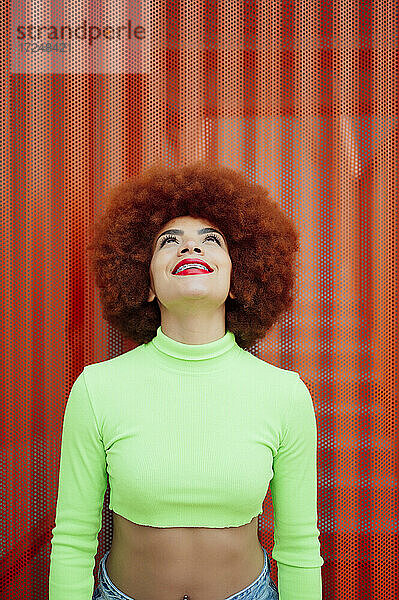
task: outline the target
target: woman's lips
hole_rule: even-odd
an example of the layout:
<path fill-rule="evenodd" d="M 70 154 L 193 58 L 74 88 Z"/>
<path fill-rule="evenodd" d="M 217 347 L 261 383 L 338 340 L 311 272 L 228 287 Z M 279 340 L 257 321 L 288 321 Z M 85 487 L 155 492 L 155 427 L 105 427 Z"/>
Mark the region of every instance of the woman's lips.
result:
<path fill-rule="evenodd" d="M 208 274 L 212 273 L 210 271 L 206 271 L 202 269 L 199 269 L 194 267 L 192 268 L 187 268 L 180 272 L 175 274 L 175 275 L 180 276 L 188 275 L 201 274 Z"/>

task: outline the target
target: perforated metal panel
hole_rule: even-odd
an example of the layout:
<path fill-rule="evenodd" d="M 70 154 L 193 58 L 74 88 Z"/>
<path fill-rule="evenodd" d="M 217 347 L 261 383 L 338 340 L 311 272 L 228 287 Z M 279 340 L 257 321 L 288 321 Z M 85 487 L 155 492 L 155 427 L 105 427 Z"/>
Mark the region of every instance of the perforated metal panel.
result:
<path fill-rule="evenodd" d="M 63 411 L 71 385 L 85 364 L 106 360 L 130 348 L 103 320 L 97 293 L 87 275 L 84 259 L 87 226 L 102 207 L 101 198 L 111 184 L 138 173 L 157 158 L 172 166 L 203 158 L 242 170 L 249 180 L 265 185 L 299 227 L 301 248 L 295 304 L 282 323 L 250 350 L 259 357 L 281 367 L 298 371 L 312 393 L 318 428 L 318 506 L 324 599 L 394 599 L 398 580 L 397 364 L 398 330 L 397 306 L 398 16 L 395 2 L 264 1 L 103 3 L 54 2 L 36 7 L 16 0 L 3 16 L 3 53 L 2 100 L 2 208 L 1 212 L 2 286 L 2 406 L 0 456 L 1 479 L 0 582 L 2 600 L 40 600 L 47 596 L 51 528 L 54 524 Z M 271 558 L 273 534 L 272 502 L 268 491 L 259 523 L 259 538 Z M 83 20 L 102 32 L 58 39 L 37 27 L 51 25 L 53 35 L 61 36 L 61 24 L 81 25 Z M 96 565 L 111 544 L 112 526 L 106 492 Z M 121 39 L 112 38 L 104 26 L 127 26 Z M 272 580 L 277 581 L 276 563 L 272 560 Z"/>

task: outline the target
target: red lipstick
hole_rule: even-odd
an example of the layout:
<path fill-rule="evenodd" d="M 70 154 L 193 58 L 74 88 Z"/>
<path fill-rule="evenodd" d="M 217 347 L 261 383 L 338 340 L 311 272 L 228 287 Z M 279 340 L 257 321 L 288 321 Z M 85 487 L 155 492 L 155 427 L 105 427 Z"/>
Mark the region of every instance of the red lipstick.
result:
<path fill-rule="evenodd" d="M 199 258 L 186 258 L 177 263 L 173 269 L 171 274 L 178 274 L 176 275 L 185 274 L 189 275 L 192 274 L 204 274 L 208 273 L 213 272 L 213 269 L 203 260 Z M 188 265 L 193 263 L 193 267 L 186 267 L 182 269 L 177 273 L 178 270 L 185 265 Z M 202 265 L 206 268 L 204 270 L 196 265 Z"/>

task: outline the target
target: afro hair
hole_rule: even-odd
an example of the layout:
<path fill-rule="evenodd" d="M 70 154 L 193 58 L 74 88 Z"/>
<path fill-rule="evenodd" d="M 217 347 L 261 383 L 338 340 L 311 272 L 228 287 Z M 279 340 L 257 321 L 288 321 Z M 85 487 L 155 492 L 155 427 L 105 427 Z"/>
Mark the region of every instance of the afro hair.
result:
<path fill-rule="evenodd" d="M 172 219 L 183 216 L 206 219 L 222 231 L 227 240 L 232 265 L 231 289 L 236 298 L 227 297 L 225 301 L 226 330 L 233 332 L 238 345 L 246 350 L 265 334 L 293 304 L 293 289 L 295 281 L 295 254 L 299 248 L 299 236 L 292 221 L 271 198 L 268 191 L 261 186 L 248 182 L 242 173 L 227 167 L 199 161 L 176 168 L 167 167 L 158 161 L 136 176 L 113 186 L 107 194 L 104 212 L 89 227 L 89 241 L 87 248 L 89 270 L 99 290 L 103 318 L 125 337 L 139 344 L 147 343 L 154 337 L 161 322 L 161 314 L 157 302 L 148 302 L 152 246 L 156 235 L 163 226 Z"/>

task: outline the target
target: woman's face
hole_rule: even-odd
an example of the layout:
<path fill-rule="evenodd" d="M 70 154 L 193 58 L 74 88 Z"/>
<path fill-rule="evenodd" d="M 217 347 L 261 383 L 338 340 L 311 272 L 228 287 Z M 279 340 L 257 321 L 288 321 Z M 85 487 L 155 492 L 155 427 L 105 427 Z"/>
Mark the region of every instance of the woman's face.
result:
<path fill-rule="evenodd" d="M 162 227 L 155 237 L 152 249 L 153 253 L 150 268 L 150 277 L 151 283 L 148 301 L 152 301 L 156 297 L 161 308 L 175 312 L 184 312 L 189 310 L 203 308 L 208 311 L 219 308 L 225 301 L 229 293 L 232 265 L 226 241 L 222 232 L 205 219 L 194 218 L 190 216 L 183 216 L 171 220 Z M 173 270 L 180 261 L 187 258 L 204 260 L 213 271 L 198 271 L 189 275 L 184 271 L 180 274 L 174 274 Z M 214 230 L 200 231 L 204 228 L 211 228 Z M 180 231 L 170 232 L 171 229 Z M 230 297 L 234 296 L 230 291 Z"/>

